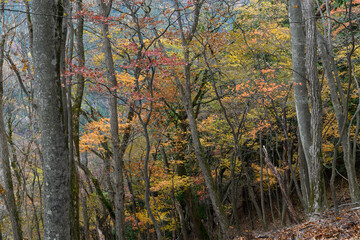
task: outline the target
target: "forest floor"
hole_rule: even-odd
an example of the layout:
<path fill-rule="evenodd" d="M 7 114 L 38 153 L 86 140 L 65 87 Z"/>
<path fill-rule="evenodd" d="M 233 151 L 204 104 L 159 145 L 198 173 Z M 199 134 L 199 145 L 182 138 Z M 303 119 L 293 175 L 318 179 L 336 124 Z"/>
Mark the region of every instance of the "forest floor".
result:
<path fill-rule="evenodd" d="M 330 209 L 324 212 L 323 216 L 319 220 L 313 221 L 306 221 L 296 225 L 272 230 L 267 232 L 257 231 L 248 231 L 245 236 L 235 238 L 234 240 L 257 239 L 278 239 L 282 240 L 293 239 L 317 239 L 360 239 L 360 202 L 356 203 L 348 203 L 339 206 L 339 212 L 337 215 L 334 209 Z"/>
<path fill-rule="evenodd" d="M 236 240 L 255 239 L 279 239 L 283 240 L 292 239 L 329 239 L 360 239 L 360 202 L 352 204 L 344 204 L 339 207 L 339 214 L 336 216 L 334 209 L 327 210 L 319 220 L 315 221 L 308 221 L 295 225 L 265 232 L 255 231 L 248 232 L 247 236 L 235 238 Z"/>
<path fill-rule="evenodd" d="M 323 213 L 319 220 L 315 221 L 306 221 L 303 212 L 299 203 L 295 203 L 296 210 L 299 214 L 299 218 L 304 220 L 299 224 L 282 227 L 275 223 L 270 225 L 267 232 L 261 231 L 261 229 L 247 230 L 243 236 L 235 238 L 234 240 L 261 239 L 288 240 L 295 240 L 306 239 L 310 240 L 329 239 L 360 239 L 360 202 L 354 203 L 350 203 L 350 194 L 345 181 L 341 180 L 337 182 L 336 189 L 338 196 L 339 205 L 338 210 L 338 214 L 336 214 L 334 208 L 331 207 Z M 329 198 L 330 203 L 333 201 Z M 260 223 L 255 225 L 261 226 Z"/>

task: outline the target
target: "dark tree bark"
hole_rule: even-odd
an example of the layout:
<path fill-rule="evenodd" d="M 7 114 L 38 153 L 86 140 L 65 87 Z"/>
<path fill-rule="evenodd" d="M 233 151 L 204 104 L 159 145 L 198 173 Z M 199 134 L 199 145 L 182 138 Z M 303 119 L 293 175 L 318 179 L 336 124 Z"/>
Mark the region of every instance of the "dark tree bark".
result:
<path fill-rule="evenodd" d="M 61 110 L 61 100 L 59 58 L 58 43 L 61 30 L 57 28 L 57 21 L 56 17 L 58 13 L 58 2 L 51 0 L 35 0 L 32 2 L 34 35 L 33 43 L 34 61 L 34 71 L 37 88 L 39 103 L 39 109 L 41 136 L 41 142 L 44 159 L 43 165 L 44 183 L 44 191 L 43 195 L 44 209 L 44 239 L 49 240 L 65 240 L 70 239 L 70 220 L 69 216 L 70 200 L 70 164 L 68 158 L 68 150 L 66 142 L 64 120 Z"/>
<path fill-rule="evenodd" d="M 66 87 L 66 96 L 67 103 L 66 106 L 68 114 L 67 115 L 68 133 L 69 159 L 71 166 L 71 189 L 70 193 L 71 201 L 70 215 L 71 219 L 71 239 L 76 240 L 80 240 L 80 229 L 79 210 L 80 204 L 79 193 L 80 189 L 79 182 L 79 177 L 77 167 L 76 159 L 80 162 L 80 156 L 78 151 L 79 147 L 75 144 L 80 144 L 74 140 L 74 133 L 79 132 L 79 124 L 77 121 L 77 126 L 74 126 L 73 114 L 72 97 L 72 77 L 68 76 L 65 80 L 64 84 Z M 68 37 L 67 44 L 67 59 L 71 62 L 73 58 L 74 38 L 74 34 L 73 23 L 69 19 L 67 29 L 68 32 L 67 37 Z M 71 17 L 71 4 L 66 7 L 66 15 Z M 72 71 L 71 66 L 68 66 L 69 71 Z M 77 133 L 77 138 L 79 135 Z"/>
<path fill-rule="evenodd" d="M 79 136 L 79 132 L 80 114 L 83 97 L 84 90 L 85 86 L 84 81 L 84 77 L 81 73 L 76 75 L 77 84 L 75 96 L 73 102 L 72 112 L 73 114 L 73 139 L 77 158 L 80 159 L 80 150 L 79 143 L 80 141 Z M 83 38 L 84 24 L 84 20 L 82 16 L 79 16 L 77 19 L 76 31 L 75 35 L 77 63 L 79 68 L 85 66 L 85 56 Z M 76 0 L 76 11 L 78 12 L 82 11 L 82 0 Z"/>

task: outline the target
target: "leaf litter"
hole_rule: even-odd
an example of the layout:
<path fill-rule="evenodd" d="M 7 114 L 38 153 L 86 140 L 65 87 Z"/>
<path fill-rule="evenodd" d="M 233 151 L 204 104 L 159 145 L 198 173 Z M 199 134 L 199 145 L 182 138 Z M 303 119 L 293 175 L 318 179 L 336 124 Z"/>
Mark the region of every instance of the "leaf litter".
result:
<path fill-rule="evenodd" d="M 336 216 L 334 209 L 330 209 L 324 212 L 324 213 L 318 220 L 312 221 L 308 221 L 295 225 L 266 232 L 261 232 L 257 231 L 249 232 L 244 236 L 235 238 L 234 240 L 257 239 L 291 240 L 306 239 L 310 240 L 329 239 L 360 239 L 360 202 L 355 203 L 339 205 L 339 212 Z"/>

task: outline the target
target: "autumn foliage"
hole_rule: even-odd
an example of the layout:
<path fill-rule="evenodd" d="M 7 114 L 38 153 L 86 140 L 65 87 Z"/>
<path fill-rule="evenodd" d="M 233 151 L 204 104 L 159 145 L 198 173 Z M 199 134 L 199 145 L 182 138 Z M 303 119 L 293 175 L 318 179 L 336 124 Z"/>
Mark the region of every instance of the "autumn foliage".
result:
<path fill-rule="evenodd" d="M 72 158 L 76 166 L 79 232 L 84 239 L 114 239 L 115 227 L 115 187 L 114 149 L 123 147 L 124 204 L 126 239 L 159 239 L 158 230 L 163 239 L 221 239 L 216 236 L 240 239 L 274 239 L 307 238 L 322 239 L 359 237 L 358 207 L 352 206 L 341 210 L 339 215 L 330 205 L 348 202 L 347 178 L 341 141 L 344 130 L 348 134 L 355 163 L 359 164 L 360 95 L 359 28 L 360 1 L 320 0 L 316 7 L 317 35 L 325 38 L 331 58 L 337 90 L 342 92 L 339 100 L 344 108 L 345 129 L 339 129 L 324 64 L 319 56 L 317 64 L 321 85 L 322 121 L 321 165 L 323 169 L 325 196 L 329 204 L 322 207 L 326 213 L 319 222 L 306 222 L 310 204 L 305 200 L 309 190 L 302 182 L 305 158 L 301 143 L 292 82 L 292 52 L 288 6 L 284 1 L 261 0 L 255 1 L 194 1 L 190 0 L 148 1 L 100 1 L 108 6 L 109 17 L 102 16 L 96 1 L 72 1 L 65 1 L 67 7 L 62 15 L 64 39 L 57 48 L 64 53 L 58 63 L 61 68 L 58 85 L 62 102 L 63 124 L 67 130 L 68 149 L 75 149 Z M 13 1 L 0 1 L 5 7 L 1 30 L 5 34 L 3 79 L 5 116 L 14 190 L 21 217 L 22 228 L 27 239 L 43 239 L 43 159 L 38 122 L 36 93 L 34 89 L 34 78 L 31 18 L 30 1 Z M 111 96 L 117 99 L 119 147 L 112 140 L 109 104 Z M 103 47 L 105 38 L 109 39 L 113 56 L 115 85 L 109 86 L 109 72 Z M 198 134 L 201 153 L 211 177 L 211 182 L 204 176 L 194 144 L 194 127 Z M 85 62 L 81 61 L 75 50 L 81 45 L 76 41 L 79 20 L 84 20 L 83 38 Z M 11 236 L 10 220 L 5 210 L 1 211 L 0 232 L 5 239 Z M 219 226 L 219 214 L 222 210 L 230 223 L 226 231 Z M 215 209 L 209 185 L 215 187 L 221 209 Z M 294 227 L 267 232 L 263 231 L 295 223 L 299 219 L 305 222 Z M 286 199 L 290 199 L 298 215 L 296 220 L 291 216 Z M 73 129 L 72 122 L 77 110 L 78 116 L 79 130 Z M 190 125 L 188 109 L 192 110 L 197 126 Z M 332 174 L 338 191 L 332 193 L 330 183 Z M 266 165 L 263 146 L 267 151 L 272 166 Z M 101 35 L 104 24 L 109 28 L 108 36 Z M 74 102 L 82 97 L 80 107 L 76 109 Z M 7 195 L 0 183 L 0 196 Z M 186 106 L 185 96 L 191 106 Z M 78 141 L 71 138 L 78 135 Z M 6 205 L 2 197 L 1 204 Z"/>

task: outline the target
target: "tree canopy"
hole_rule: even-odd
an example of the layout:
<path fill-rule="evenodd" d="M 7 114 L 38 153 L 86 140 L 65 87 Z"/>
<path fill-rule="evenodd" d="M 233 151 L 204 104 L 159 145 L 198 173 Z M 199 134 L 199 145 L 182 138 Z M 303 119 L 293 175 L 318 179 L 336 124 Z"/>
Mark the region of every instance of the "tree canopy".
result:
<path fill-rule="evenodd" d="M 251 238 L 250 230 L 266 230 L 309 220 L 318 220 L 331 210 L 336 217 L 341 204 L 360 202 L 360 188 L 358 183 L 360 151 L 360 65 L 359 30 L 360 0 L 293 0 L 283 1 L 261 0 L 0 0 L 0 147 L 1 151 L 0 208 L 0 239 L 185 239 L 218 239 Z M 350 236 L 356 236 L 356 231 L 349 231 Z"/>

